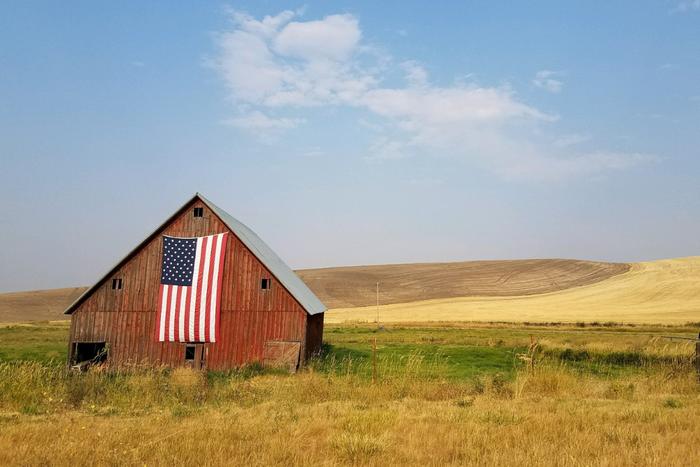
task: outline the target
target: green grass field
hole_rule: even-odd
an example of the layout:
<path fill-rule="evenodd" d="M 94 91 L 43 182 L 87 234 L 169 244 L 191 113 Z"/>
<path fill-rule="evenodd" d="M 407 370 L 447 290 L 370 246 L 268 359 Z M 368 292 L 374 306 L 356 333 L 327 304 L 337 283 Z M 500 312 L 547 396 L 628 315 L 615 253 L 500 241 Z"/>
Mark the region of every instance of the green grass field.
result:
<path fill-rule="evenodd" d="M 467 324 L 446 323 L 439 325 L 394 325 L 380 326 L 366 324 L 326 326 L 324 337 L 324 355 L 313 364 L 321 371 L 348 372 L 369 377 L 372 371 L 372 346 L 376 341 L 376 358 L 378 371 L 383 374 L 420 370 L 421 376 L 457 379 L 474 378 L 480 375 L 498 373 L 511 379 L 519 364 L 518 355 L 522 354 L 533 340 L 538 341 L 538 357 L 550 361 L 564 362 L 573 368 L 598 374 L 638 370 L 641 364 L 660 363 L 690 351 L 689 341 L 683 339 L 696 336 L 696 326 L 621 326 L 612 324 L 602 325 L 557 325 Z M 66 364 L 68 324 L 64 322 L 13 325 L 0 327 L 0 361 L 30 361 L 59 366 Z"/>
<path fill-rule="evenodd" d="M 69 322 L 58 322 L 56 323 L 12 324 L 0 328 L 0 361 L 34 361 L 44 363 L 65 363 L 67 357 Z"/>

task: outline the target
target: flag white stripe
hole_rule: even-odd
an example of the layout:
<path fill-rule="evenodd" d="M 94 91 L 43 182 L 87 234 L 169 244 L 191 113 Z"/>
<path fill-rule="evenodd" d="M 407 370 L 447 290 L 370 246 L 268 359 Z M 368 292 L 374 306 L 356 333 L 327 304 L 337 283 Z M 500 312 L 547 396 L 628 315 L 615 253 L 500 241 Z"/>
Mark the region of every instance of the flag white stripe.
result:
<path fill-rule="evenodd" d="M 208 279 L 213 240 L 213 236 L 208 236 L 208 237 L 204 260 L 204 265 L 202 281 L 202 289 L 200 295 L 201 298 L 200 303 L 199 341 L 204 341 L 205 327 L 207 316 L 206 300 L 208 287 Z"/>
<path fill-rule="evenodd" d="M 174 285 L 172 287 L 169 318 L 169 324 L 168 331 L 169 341 L 174 341 L 174 327 L 176 308 L 176 304 L 178 288 L 180 286 Z"/>
<path fill-rule="evenodd" d="M 184 286 L 182 287 L 181 298 L 180 303 L 178 309 L 178 338 L 180 342 L 185 342 L 184 329 L 184 325 L 186 305 L 187 291 L 190 287 Z"/>
<path fill-rule="evenodd" d="M 209 313 L 209 337 L 211 342 L 215 342 L 216 336 L 215 332 L 216 330 L 216 315 L 217 303 L 218 281 L 220 260 L 223 238 L 223 234 L 216 235 L 216 247 L 214 261 L 214 271 L 211 292 L 211 301 Z"/>
<path fill-rule="evenodd" d="M 194 341 L 195 319 L 195 311 L 198 288 L 199 266 L 201 254 L 202 238 L 197 238 L 196 249 L 194 264 L 194 270 L 192 283 L 191 296 L 189 308 L 190 312 L 189 319 L 187 340 L 191 342 Z"/>
<path fill-rule="evenodd" d="M 169 285 L 163 285 L 163 294 L 161 302 L 161 308 L 159 336 L 159 341 L 165 341 L 165 327 L 166 313 L 167 305 L 168 291 Z"/>

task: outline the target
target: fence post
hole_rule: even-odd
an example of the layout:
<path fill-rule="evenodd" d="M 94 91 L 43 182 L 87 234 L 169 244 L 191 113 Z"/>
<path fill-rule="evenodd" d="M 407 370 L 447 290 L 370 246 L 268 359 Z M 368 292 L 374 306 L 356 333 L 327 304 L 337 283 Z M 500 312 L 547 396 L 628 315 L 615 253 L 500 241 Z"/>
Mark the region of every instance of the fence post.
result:
<path fill-rule="evenodd" d="M 699 382 L 700 380 L 700 332 L 698 335 L 698 339 L 696 340 L 695 353 L 695 366 L 698 379 Z"/>

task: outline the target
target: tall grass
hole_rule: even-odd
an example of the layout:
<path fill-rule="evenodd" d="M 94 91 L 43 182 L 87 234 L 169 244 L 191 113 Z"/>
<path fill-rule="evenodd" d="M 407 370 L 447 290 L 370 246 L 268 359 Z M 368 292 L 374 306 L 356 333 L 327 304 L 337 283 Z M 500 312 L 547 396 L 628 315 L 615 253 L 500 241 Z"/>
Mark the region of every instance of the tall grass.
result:
<path fill-rule="evenodd" d="M 583 336 L 544 337 L 528 350 L 521 344 L 531 342 L 528 333 L 499 335 L 495 350 L 513 345 L 511 371 L 475 372 L 464 378 L 447 373 L 449 359 L 460 353 L 424 352 L 421 344 L 404 353 L 377 352 L 374 382 L 371 353 L 342 353 L 333 347 L 294 376 L 253 366 L 234 371 L 205 373 L 186 369 L 134 367 L 117 370 L 97 367 L 83 373 L 71 373 L 60 364 L 25 361 L 0 362 L 0 465 L 167 465 L 188 463 L 200 465 L 406 465 L 693 465 L 700 462 L 700 387 L 692 365 L 692 346 L 645 338 L 605 340 Z M 410 335 L 401 330 L 380 335 L 387 347 L 391 338 L 410 341 Z M 366 336 L 347 333 L 358 342 Z M 414 342 L 427 337 L 420 331 Z"/>
<path fill-rule="evenodd" d="M 533 368 L 521 367 L 512 379 L 498 374 L 458 381 L 431 374 L 430 363 L 417 358 L 381 363 L 396 368 L 384 369 L 375 383 L 361 371 L 349 370 L 353 362 L 318 362 L 296 375 L 272 373 L 256 368 L 222 374 L 207 374 L 185 369 L 172 370 L 137 368 L 121 371 L 92 370 L 82 374 L 71 374 L 59 367 L 30 363 L 0 364 L 0 465 L 97 465 L 120 464 L 159 465 L 186 463 L 210 465 L 265 465 L 281 463 L 296 465 L 462 465 L 466 464 L 493 465 L 691 465 L 700 460 L 696 447 L 700 441 L 700 405 L 697 379 L 689 368 L 671 374 L 660 364 L 638 374 L 604 378 L 575 370 L 566 361 L 542 360 Z M 398 369 L 406 367 L 412 370 L 404 377 Z"/>

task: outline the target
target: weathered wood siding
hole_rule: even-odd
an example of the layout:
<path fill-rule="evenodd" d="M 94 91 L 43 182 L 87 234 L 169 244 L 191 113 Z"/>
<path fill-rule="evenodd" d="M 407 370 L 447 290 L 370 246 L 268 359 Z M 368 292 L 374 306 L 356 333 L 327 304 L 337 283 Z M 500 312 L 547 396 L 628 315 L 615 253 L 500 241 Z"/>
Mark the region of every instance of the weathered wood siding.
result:
<path fill-rule="evenodd" d="M 158 343 L 156 336 L 156 315 L 159 305 L 160 266 L 162 253 L 162 235 L 189 237 L 210 235 L 231 230 L 199 200 L 195 200 L 187 206 L 98 287 L 72 314 L 70 342 L 107 342 L 110 347 L 109 360 L 111 364 L 138 363 L 144 362 L 176 366 L 184 364 L 184 343 Z M 227 245 L 222 284 L 219 342 L 206 344 L 206 364 L 209 369 L 224 369 L 239 366 L 246 363 L 262 361 L 265 342 L 269 340 L 300 341 L 302 358 L 307 354 L 307 312 L 232 232 Z M 122 290 L 111 290 L 111 278 L 122 278 Z M 271 278 L 270 290 L 261 290 L 260 283 L 262 278 Z M 204 216 L 199 218 L 193 216 L 193 207 L 204 207 Z"/>
<path fill-rule="evenodd" d="M 305 348 L 305 358 L 308 359 L 316 355 L 321 351 L 322 339 L 323 335 L 324 315 L 323 313 L 319 314 L 308 316 L 307 321 L 306 341 Z"/>

